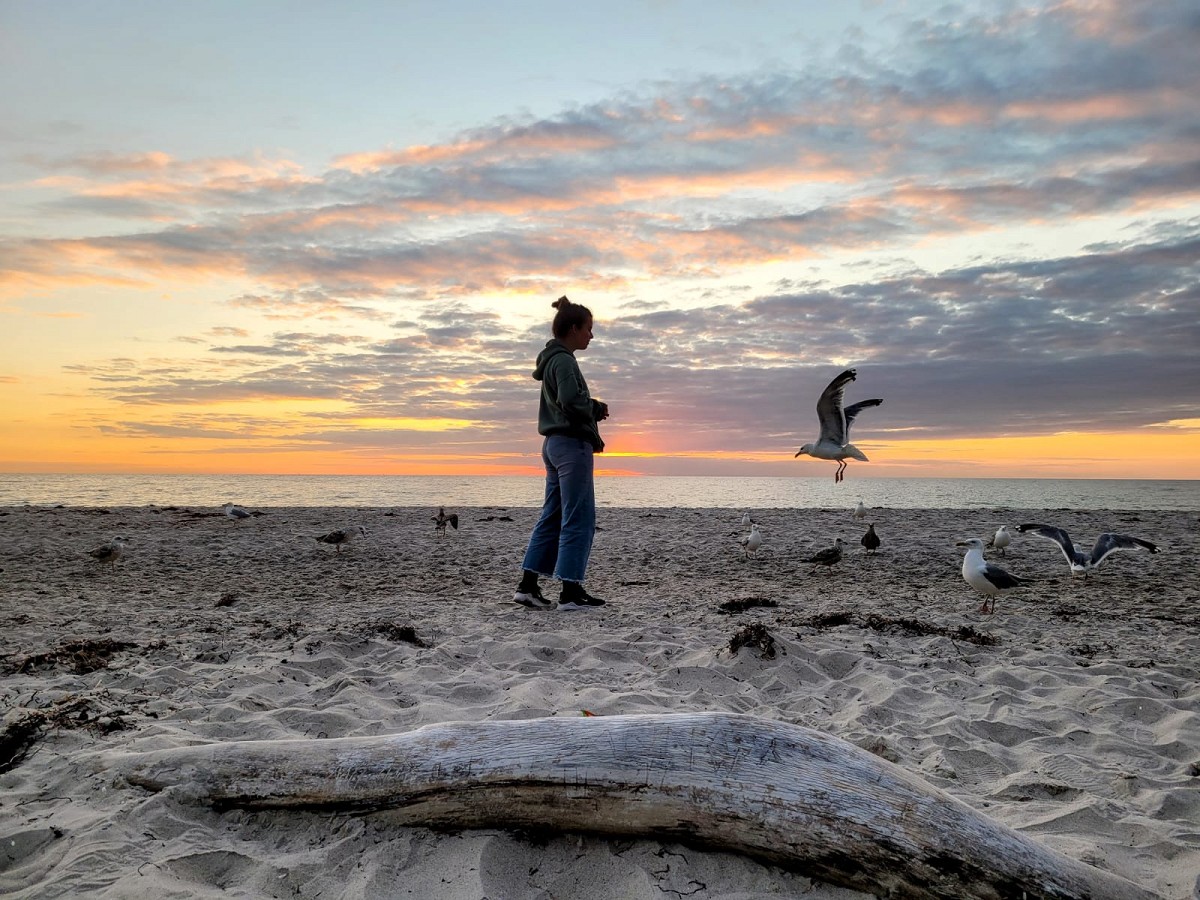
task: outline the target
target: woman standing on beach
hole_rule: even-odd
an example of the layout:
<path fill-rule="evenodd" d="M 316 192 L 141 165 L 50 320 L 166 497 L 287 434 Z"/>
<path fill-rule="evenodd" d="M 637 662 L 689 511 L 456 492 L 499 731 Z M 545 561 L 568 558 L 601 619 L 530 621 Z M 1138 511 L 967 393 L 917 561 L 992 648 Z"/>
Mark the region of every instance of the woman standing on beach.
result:
<path fill-rule="evenodd" d="M 592 338 L 593 316 L 585 306 L 571 303 L 565 295 L 552 304 L 557 310 L 552 326 L 553 338 L 538 355 L 533 377 L 541 382 L 538 430 L 544 437 L 542 455 L 546 473 L 545 497 L 541 515 L 531 535 L 524 558 L 522 578 L 513 597 L 515 602 L 531 608 L 548 608 L 553 604 L 540 593 L 538 576 L 557 577 L 563 583 L 558 608 L 563 611 L 604 606 L 604 601 L 585 592 L 583 584 L 595 530 L 595 503 L 592 454 L 604 450 L 597 423 L 608 417 L 608 405 L 591 398 L 574 354 L 587 349 Z"/>

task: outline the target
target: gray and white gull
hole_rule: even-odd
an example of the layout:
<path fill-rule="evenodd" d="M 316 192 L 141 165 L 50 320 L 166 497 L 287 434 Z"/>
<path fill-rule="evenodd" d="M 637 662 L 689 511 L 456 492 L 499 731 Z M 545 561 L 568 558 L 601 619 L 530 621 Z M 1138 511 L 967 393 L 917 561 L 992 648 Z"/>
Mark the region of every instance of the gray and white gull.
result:
<path fill-rule="evenodd" d="M 1143 539 L 1123 534 L 1107 532 L 1099 534 L 1089 554 L 1076 548 L 1065 530 L 1058 527 L 1034 523 L 1017 525 L 1017 532 L 1024 534 L 1028 533 L 1056 542 L 1070 566 L 1072 575 L 1082 575 L 1086 577 L 1091 572 L 1097 570 L 1108 556 L 1117 551 L 1144 549 L 1151 553 L 1159 553 L 1160 549 L 1155 544 Z"/>
<path fill-rule="evenodd" d="M 849 441 L 849 431 L 856 417 L 863 409 L 880 405 L 883 400 L 878 398 L 861 401 L 843 408 L 843 398 L 846 385 L 856 379 L 856 369 L 848 369 L 832 380 L 822 393 L 817 404 L 817 412 L 820 424 L 820 433 L 817 441 L 803 445 L 794 456 L 807 455 L 820 459 L 837 461 L 839 465 L 835 473 L 835 483 L 843 480 L 848 458 L 869 462 L 866 455 Z"/>
<path fill-rule="evenodd" d="M 983 557 L 984 543 L 979 537 L 957 542 L 956 546 L 967 548 L 962 567 L 962 576 L 969 586 L 985 596 L 980 612 L 995 613 L 995 598 L 999 595 L 1027 583 L 1024 579 L 1014 576 L 1006 570 L 987 562 Z"/>

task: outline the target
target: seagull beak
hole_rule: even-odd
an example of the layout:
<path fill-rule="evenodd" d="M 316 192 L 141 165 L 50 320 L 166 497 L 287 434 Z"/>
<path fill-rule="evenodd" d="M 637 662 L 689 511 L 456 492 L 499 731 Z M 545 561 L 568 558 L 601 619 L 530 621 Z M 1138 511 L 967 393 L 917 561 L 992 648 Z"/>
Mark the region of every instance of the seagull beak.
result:
<path fill-rule="evenodd" d="M 801 455 L 805 455 L 805 451 L 802 449 L 798 451 L 797 451 L 793 458 L 797 458 Z"/>

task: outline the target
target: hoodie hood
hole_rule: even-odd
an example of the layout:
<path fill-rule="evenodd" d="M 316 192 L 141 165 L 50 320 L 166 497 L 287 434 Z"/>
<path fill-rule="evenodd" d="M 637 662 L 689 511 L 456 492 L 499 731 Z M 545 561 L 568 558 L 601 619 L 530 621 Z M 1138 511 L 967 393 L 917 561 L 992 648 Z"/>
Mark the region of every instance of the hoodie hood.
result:
<path fill-rule="evenodd" d="M 542 381 L 548 364 L 555 357 L 562 354 L 573 356 L 570 350 L 557 339 L 550 339 L 538 355 L 532 377 L 537 380 Z"/>

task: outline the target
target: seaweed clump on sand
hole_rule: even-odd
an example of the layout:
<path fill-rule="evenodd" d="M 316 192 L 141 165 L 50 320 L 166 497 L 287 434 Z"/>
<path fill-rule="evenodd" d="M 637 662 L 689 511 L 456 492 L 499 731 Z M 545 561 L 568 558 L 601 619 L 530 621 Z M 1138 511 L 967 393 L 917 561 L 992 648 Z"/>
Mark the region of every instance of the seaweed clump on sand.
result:
<path fill-rule="evenodd" d="M 31 654 L 7 665 L 5 669 L 7 674 L 29 673 L 44 668 L 70 668 L 75 674 L 85 674 L 105 668 L 116 653 L 138 647 L 132 642 L 105 639 L 81 639 L 67 641 L 52 650 Z"/>
<path fill-rule="evenodd" d="M 744 647 L 753 647 L 759 650 L 763 659 L 775 659 L 777 650 L 774 639 L 766 627 L 760 623 L 755 623 L 742 628 L 732 636 L 729 644 L 730 650 L 735 655 Z"/>
<path fill-rule="evenodd" d="M 418 636 L 415 629 L 412 625 L 401 625 L 395 622 L 379 621 L 369 625 L 371 631 L 382 636 L 391 641 L 407 643 L 416 647 L 425 648 L 431 646 Z"/>
<path fill-rule="evenodd" d="M 940 636 L 980 646 L 995 646 L 1001 643 L 999 638 L 968 625 L 950 628 L 907 617 L 895 618 L 873 613 L 861 617 L 847 612 L 833 612 L 794 621 L 789 624 L 821 630 L 848 625 L 886 633 L 898 633 L 923 636 Z"/>
<path fill-rule="evenodd" d="M 719 605 L 718 611 L 725 614 L 733 614 L 743 612 L 752 608 L 774 608 L 779 606 L 778 602 L 770 599 L 754 598 L 745 598 L 747 599 L 730 600 Z"/>

